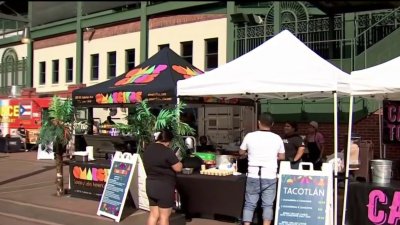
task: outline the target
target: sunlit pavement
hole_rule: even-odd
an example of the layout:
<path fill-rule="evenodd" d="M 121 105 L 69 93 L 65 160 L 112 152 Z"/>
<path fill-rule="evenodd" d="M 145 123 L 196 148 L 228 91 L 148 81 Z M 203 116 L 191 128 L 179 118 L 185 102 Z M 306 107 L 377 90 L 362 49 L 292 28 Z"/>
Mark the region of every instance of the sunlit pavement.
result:
<path fill-rule="evenodd" d="M 71 197 L 67 195 L 63 197 L 56 197 L 55 174 L 55 162 L 52 160 L 36 160 L 37 152 L 33 151 L 31 152 L 5 153 L 0 153 L 0 225 L 34 225 L 38 224 L 55 225 L 69 225 L 92 224 L 101 225 L 116 224 L 114 221 L 108 218 L 97 216 L 98 201 L 94 201 Z M 138 211 L 129 213 L 126 217 L 121 220 L 119 224 L 139 225 L 143 224 L 148 213 L 139 209 Z M 213 220 L 195 218 L 187 225 L 227 225 L 236 223 L 231 223 Z M 68 188 L 68 166 L 64 166 L 64 179 L 65 187 Z"/>

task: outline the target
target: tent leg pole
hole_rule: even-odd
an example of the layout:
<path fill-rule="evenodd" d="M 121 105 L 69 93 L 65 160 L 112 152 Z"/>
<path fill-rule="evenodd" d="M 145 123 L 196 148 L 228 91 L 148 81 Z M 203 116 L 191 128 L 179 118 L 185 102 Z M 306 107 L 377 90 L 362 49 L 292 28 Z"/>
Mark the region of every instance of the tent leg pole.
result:
<path fill-rule="evenodd" d="M 338 114 L 337 116 L 338 104 L 337 94 L 338 93 L 334 92 L 334 160 L 334 176 L 335 174 L 334 183 L 334 221 L 333 219 L 334 225 L 337 225 L 337 209 L 338 209 L 337 204 L 338 198 L 337 200 L 338 192 L 337 169 L 337 165 L 338 145 L 337 141 L 338 142 L 337 138 L 338 134 Z"/>
<path fill-rule="evenodd" d="M 379 101 L 379 106 L 378 104 L 379 112 L 379 118 L 378 116 L 379 120 L 379 148 L 380 156 L 381 160 L 383 158 L 382 145 L 382 115 L 383 117 L 382 110 L 384 109 L 381 109 L 382 105 L 382 101 Z"/>
<path fill-rule="evenodd" d="M 346 166 L 345 173 L 345 186 L 343 202 L 342 222 L 342 225 L 345 225 L 346 213 L 347 203 L 346 198 L 347 200 L 348 187 L 349 167 L 350 158 L 351 144 L 352 125 L 353 115 L 353 101 L 354 97 L 352 96 L 350 96 L 349 109 L 349 114 L 347 142 L 347 148 L 345 166 Z"/>
<path fill-rule="evenodd" d="M 259 110 L 258 107 L 258 103 L 256 99 L 254 103 L 255 104 L 255 108 L 254 115 L 255 113 L 254 122 L 254 130 L 257 130 L 258 128 L 258 123 L 257 125 L 258 119 L 258 113 L 259 115 L 258 110 Z"/>

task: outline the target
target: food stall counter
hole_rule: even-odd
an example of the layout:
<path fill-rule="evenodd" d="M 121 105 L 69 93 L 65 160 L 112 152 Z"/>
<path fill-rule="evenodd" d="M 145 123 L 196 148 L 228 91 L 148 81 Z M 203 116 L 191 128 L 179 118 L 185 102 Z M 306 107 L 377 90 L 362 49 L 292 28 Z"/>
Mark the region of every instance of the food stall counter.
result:
<path fill-rule="evenodd" d="M 207 215 L 218 215 L 229 216 L 237 219 L 241 218 L 242 211 L 243 207 L 246 182 L 246 176 L 243 174 L 236 176 L 232 175 L 228 176 L 218 176 L 202 175 L 198 173 L 197 173 L 187 175 L 183 174 L 177 174 L 177 189 L 181 199 L 181 206 L 183 211 L 186 215 L 189 218 L 196 214 Z"/>

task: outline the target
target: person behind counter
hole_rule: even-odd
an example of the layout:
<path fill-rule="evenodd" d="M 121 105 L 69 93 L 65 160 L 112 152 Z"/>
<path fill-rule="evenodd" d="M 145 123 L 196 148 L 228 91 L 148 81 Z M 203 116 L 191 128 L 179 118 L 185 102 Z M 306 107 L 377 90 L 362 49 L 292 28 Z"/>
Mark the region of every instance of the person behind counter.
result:
<path fill-rule="evenodd" d="M 242 220 L 245 225 L 250 225 L 253 219 L 253 215 L 258 201 L 260 197 L 262 198 L 263 218 L 263 225 L 269 225 L 273 217 L 273 205 L 276 195 L 276 189 L 278 160 L 285 160 L 285 151 L 283 142 L 280 136 L 271 132 L 271 128 L 273 125 L 273 117 L 269 114 L 260 114 L 258 122 L 259 130 L 246 134 L 240 147 L 239 155 L 248 154 L 248 172 L 246 184 L 245 200 Z"/>
<path fill-rule="evenodd" d="M 318 131 L 318 124 L 316 121 L 312 121 L 309 123 L 308 132 L 305 141 L 309 153 L 308 160 L 309 162 L 313 163 L 314 170 L 320 170 L 322 165 L 322 159 L 324 151 L 324 144 L 325 142 L 324 137 L 321 132 Z"/>
<path fill-rule="evenodd" d="M 106 122 L 105 120 L 103 123 L 103 124 L 112 125 L 116 123 L 112 120 L 111 116 L 107 116 Z"/>
<path fill-rule="evenodd" d="M 212 145 L 208 145 L 208 138 L 205 136 L 201 136 L 200 135 L 199 140 L 200 145 L 198 146 L 197 147 L 197 151 L 200 152 L 204 152 L 208 151 L 215 152 L 215 147 Z"/>
<path fill-rule="evenodd" d="M 173 151 L 169 146 L 173 138 L 172 132 L 168 130 L 163 130 L 157 135 L 155 143 L 151 143 L 145 150 L 143 154 L 143 162 L 146 174 L 147 174 L 146 183 L 146 191 L 149 199 L 150 213 L 147 221 L 147 225 L 169 225 L 169 218 L 171 214 L 174 203 L 174 194 L 176 182 L 176 172 L 182 172 L 182 164 L 178 159 Z"/>
<path fill-rule="evenodd" d="M 296 122 L 290 121 L 286 121 L 284 127 L 284 135 L 282 139 L 284 144 L 286 159 L 284 159 L 291 162 L 291 168 L 294 169 L 298 169 L 304 153 L 305 147 L 304 142 L 301 136 L 297 133 L 298 129 L 298 126 Z"/>

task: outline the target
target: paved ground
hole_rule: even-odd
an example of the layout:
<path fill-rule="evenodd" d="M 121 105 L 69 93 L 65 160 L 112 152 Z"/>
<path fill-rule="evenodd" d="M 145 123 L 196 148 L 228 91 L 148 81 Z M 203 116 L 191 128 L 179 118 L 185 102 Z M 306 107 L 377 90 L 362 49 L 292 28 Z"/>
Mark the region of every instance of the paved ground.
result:
<path fill-rule="evenodd" d="M 55 174 L 54 161 L 50 160 L 36 160 L 36 152 L 23 152 L 19 153 L 0 153 L 0 225 L 69 225 L 92 224 L 101 225 L 116 224 L 113 220 L 96 215 L 98 205 L 97 201 L 88 200 L 66 196 L 61 198 L 55 196 Z M 145 223 L 144 221 L 147 217 L 147 212 L 139 210 L 135 212 L 127 212 L 127 216 L 118 224 L 140 225 Z M 191 222 L 187 222 L 187 225 L 230 225 L 235 224 L 219 221 L 195 218 Z M 64 175 L 65 187 L 68 187 L 68 169 L 66 165 L 64 169 Z"/>
<path fill-rule="evenodd" d="M 97 201 L 88 200 L 66 196 L 62 197 L 56 197 L 55 178 L 55 163 L 51 160 L 36 160 L 36 152 L 21 152 L 19 153 L 0 153 L 0 225 L 69 225 L 92 224 L 101 225 L 116 224 L 110 218 L 101 217 L 96 215 L 98 205 Z M 140 210 L 134 212 L 131 210 L 119 224 L 140 225 L 145 224 L 145 220 L 147 216 L 147 212 Z M 195 218 L 191 222 L 187 222 L 187 225 L 231 225 L 236 224 L 220 221 Z M 66 189 L 68 186 L 68 166 L 64 167 L 64 179 Z M 342 201 L 341 195 L 339 195 L 339 202 Z M 341 214 L 341 210 L 339 210 L 339 217 Z"/>

